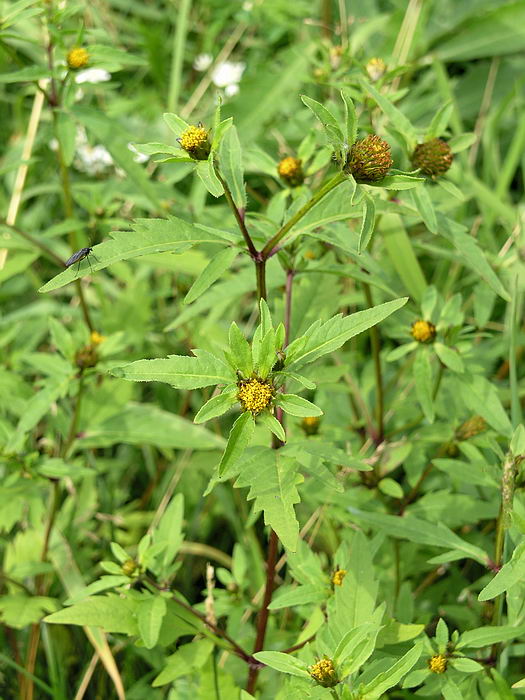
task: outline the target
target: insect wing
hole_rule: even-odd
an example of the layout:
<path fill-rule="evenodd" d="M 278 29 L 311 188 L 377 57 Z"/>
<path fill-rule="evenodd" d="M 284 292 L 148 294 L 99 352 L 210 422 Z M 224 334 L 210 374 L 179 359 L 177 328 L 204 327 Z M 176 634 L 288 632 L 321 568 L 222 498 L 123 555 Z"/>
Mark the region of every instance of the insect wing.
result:
<path fill-rule="evenodd" d="M 91 248 L 83 248 L 73 254 L 65 263 L 66 267 L 69 267 L 75 263 L 80 261 L 87 257 L 91 251 Z"/>

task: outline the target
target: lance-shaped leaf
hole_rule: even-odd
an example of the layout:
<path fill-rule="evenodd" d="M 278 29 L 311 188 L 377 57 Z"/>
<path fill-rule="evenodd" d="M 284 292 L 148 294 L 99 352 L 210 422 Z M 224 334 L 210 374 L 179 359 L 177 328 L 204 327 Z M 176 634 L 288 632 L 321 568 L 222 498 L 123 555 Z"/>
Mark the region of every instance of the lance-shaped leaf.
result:
<path fill-rule="evenodd" d="M 228 247 L 214 255 L 206 267 L 192 285 L 185 298 L 183 303 L 188 304 L 194 301 L 210 287 L 231 265 L 238 254 L 240 250 Z"/>
<path fill-rule="evenodd" d="M 140 360 L 114 369 L 110 372 L 117 377 L 132 381 L 157 381 L 167 383 L 178 389 L 192 389 L 234 382 L 236 378 L 231 368 L 219 359 L 204 350 L 195 350 L 196 357 L 174 355 L 164 359 Z"/>
<path fill-rule="evenodd" d="M 401 679 L 416 663 L 421 655 L 423 648 L 422 644 L 417 644 L 386 671 L 382 672 L 360 690 L 362 700 L 374 700 L 378 699 L 390 688 L 396 685 Z"/>
<path fill-rule="evenodd" d="M 323 415 L 323 411 L 313 403 L 303 398 L 293 394 L 278 394 L 275 400 L 275 404 L 291 415 L 299 417 L 314 417 Z"/>
<path fill-rule="evenodd" d="M 282 652 L 268 651 L 254 653 L 254 656 L 257 660 L 275 670 L 308 679 L 312 679 L 308 672 L 305 662 L 295 658 L 289 654 L 286 654 Z"/>
<path fill-rule="evenodd" d="M 229 342 L 230 352 L 237 369 L 239 369 L 245 377 L 251 376 L 253 369 L 252 352 L 249 344 L 235 322 L 233 322 L 230 327 L 229 334 Z"/>
<path fill-rule="evenodd" d="M 402 134 L 405 139 L 407 146 L 410 151 L 415 147 L 417 140 L 415 129 L 405 115 L 384 95 L 379 92 L 367 80 L 361 80 L 365 89 L 372 97 L 381 109 L 388 117 L 393 127 Z"/>
<path fill-rule="evenodd" d="M 345 138 L 337 119 L 327 108 L 315 100 L 304 95 L 300 98 L 306 106 L 311 110 L 324 127 L 327 138 L 332 145 L 337 149 L 341 148 L 345 142 Z"/>
<path fill-rule="evenodd" d="M 296 486 L 303 481 L 303 477 L 297 472 L 297 464 L 295 460 L 280 455 L 279 451 L 264 447 L 260 447 L 252 452 L 249 459 L 243 462 L 241 472 L 234 485 L 236 488 L 249 487 L 248 500 L 255 499 L 254 512 L 263 511 L 265 524 L 273 528 L 284 546 L 291 551 L 295 551 L 299 532 L 299 527 L 293 506 L 301 500 Z"/>
<path fill-rule="evenodd" d="M 103 269 L 116 262 L 154 253 L 170 252 L 181 253 L 197 244 L 204 243 L 222 243 L 222 239 L 209 231 L 197 227 L 173 216 L 166 219 L 140 219 L 134 222 L 133 227 L 134 231 L 115 231 L 110 234 L 112 239 L 93 247 L 93 251 L 88 260 L 81 261 L 79 265 L 74 264 L 56 276 L 40 288 L 39 292 L 48 292 L 63 286 L 91 271 Z"/>
<path fill-rule="evenodd" d="M 231 192 L 235 205 L 240 209 L 245 209 L 247 204 L 244 177 L 242 158 L 242 151 L 237 132 L 235 126 L 231 126 L 226 132 L 220 144 L 220 158 L 221 172 Z"/>
<path fill-rule="evenodd" d="M 304 336 L 293 341 L 288 347 L 286 353 L 286 367 L 294 371 L 326 354 L 333 352 L 342 346 L 346 341 L 380 322 L 403 306 L 407 301 L 406 297 L 391 301 L 345 317 L 340 314 L 333 317 L 324 323 L 317 321 L 305 332 Z"/>
<path fill-rule="evenodd" d="M 223 415 L 237 400 L 237 390 L 231 392 L 227 392 L 214 396 L 205 403 L 198 412 L 194 419 L 195 424 L 202 423 L 216 417 Z"/>

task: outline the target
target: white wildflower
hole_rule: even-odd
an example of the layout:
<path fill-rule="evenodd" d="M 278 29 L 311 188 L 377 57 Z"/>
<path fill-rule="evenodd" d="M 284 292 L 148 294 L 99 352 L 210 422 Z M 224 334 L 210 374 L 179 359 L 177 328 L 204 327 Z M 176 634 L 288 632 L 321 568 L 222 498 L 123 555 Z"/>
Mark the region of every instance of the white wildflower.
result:
<path fill-rule="evenodd" d="M 230 84 L 232 85 L 228 85 L 224 88 L 224 92 L 227 97 L 231 97 L 235 95 L 239 92 L 239 86 L 236 84 Z"/>
<path fill-rule="evenodd" d="M 109 168 L 113 166 L 113 160 L 108 150 L 102 145 L 89 146 L 85 130 L 78 129 L 76 139 L 76 154 L 74 164 L 77 169 L 90 175 L 98 175 L 104 172 Z"/>
<path fill-rule="evenodd" d="M 75 77 L 75 81 L 77 84 L 86 83 L 98 83 L 107 81 L 111 80 L 111 74 L 107 70 L 99 68 L 92 67 L 78 72 Z"/>
<path fill-rule="evenodd" d="M 193 63 L 193 67 L 196 71 L 203 72 L 209 68 L 212 63 L 213 59 L 212 55 L 207 53 L 199 54 L 195 59 Z"/>
<path fill-rule="evenodd" d="M 241 62 L 234 62 L 226 61 L 218 64 L 213 70 L 211 78 L 213 83 L 220 88 L 225 88 L 229 86 L 236 85 L 240 82 L 243 73 L 245 69 L 245 64 Z"/>
<path fill-rule="evenodd" d="M 132 143 L 128 143 L 127 146 L 130 151 L 134 154 L 134 156 L 133 160 L 138 163 L 144 163 L 149 160 L 149 156 L 139 151 Z"/>

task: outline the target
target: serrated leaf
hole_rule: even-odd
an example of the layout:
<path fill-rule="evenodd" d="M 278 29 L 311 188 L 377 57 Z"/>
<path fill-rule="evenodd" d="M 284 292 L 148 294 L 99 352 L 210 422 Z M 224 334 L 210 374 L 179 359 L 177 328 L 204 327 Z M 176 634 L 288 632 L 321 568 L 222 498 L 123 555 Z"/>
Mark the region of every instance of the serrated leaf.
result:
<path fill-rule="evenodd" d="M 245 450 L 249 445 L 252 437 L 255 425 L 254 419 L 251 413 L 247 411 L 241 414 L 234 423 L 230 432 L 227 445 L 219 465 L 219 476 L 221 476 L 237 462 Z"/>
<path fill-rule="evenodd" d="M 235 374 L 226 364 L 206 351 L 196 350 L 196 357 L 174 355 L 164 359 L 140 360 L 114 369 L 110 372 L 115 376 L 131 381 L 154 381 L 165 382 L 178 389 L 194 389 L 213 385 L 226 384 L 236 381 Z"/>
<path fill-rule="evenodd" d="M 305 332 L 304 336 L 295 340 L 287 347 L 285 367 L 294 371 L 326 354 L 330 353 L 342 346 L 346 341 L 380 322 L 406 304 L 407 298 L 400 298 L 345 317 L 339 314 L 324 323 L 317 321 Z"/>
<path fill-rule="evenodd" d="M 236 488 L 249 487 L 248 500 L 255 499 L 254 512 L 263 511 L 265 524 L 273 528 L 284 546 L 293 552 L 296 548 L 299 531 L 299 526 L 293 506 L 301 500 L 296 486 L 304 480 L 297 470 L 297 465 L 295 460 L 279 455 L 280 451 L 261 447 L 253 451 L 249 460 L 243 462 L 241 471 L 234 485 Z"/>
<path fill-rule="evenodd" d="M 221 174 L 226 182 L 231 192 L 234 202 L 238 209 L 244 210 L 247 205 L 242 157 L 242 150 L 235 125 L 230 127 L 223 136 L 220 146 L 220 162 Z"/>
<path fill-rule="evenodd" d="M 286 443 L 286 434 L 284 429 L 281 423 L 271 414 L 265 411 L 261 413 L 258 417 L 259 421 L 267 427 L 281 442 Z"/>
<path fill-rule="evenodd" d="M 262 663 L 272 668 L 281 672 L 304 678 L 311 679 L 311 677 L 308 672 L 306 664 L 301 660 L 297 659 L 289 654 L 272 651 L 262 651 L 254 654 L 255 658 Z"/>
<path fill-rule="evenodd" d="M 323 415 L 322 410 L 314 404 L 303 398 L 293 394 L 286 394 L 278 393 L 274 403 L 282 408 L 285 412 L 298 417 L 313 417 Z"/>
<path fill-rule="evenodd" d="M 194 418 L 194 423 L 198 424 L 203 423 L 211 419 L 222 415 L 237 402 L 237 391 L 221 393 L 208 400 L 200 409 Z"/>
<path fill-rule="evenodd" d="M 137 614 L 137 620 L 139 632 L 146 648 L 151 649 L 157 644 L 163 619 L 167 611 L 167 606 L 166 601 L 161 595 L 156 595 L 139 603 Z"/>
<path fill-rule="evenodd" d="M 233 262 L 239 253 L 238 249 L 228 247 L 214 255 L 206 267 L 192 285 L 184 299 L 184 303 L 188 304 L 193 302 L 202 294 L 218 279 L 222 276 L 224 272 L 230 268 Z"/>

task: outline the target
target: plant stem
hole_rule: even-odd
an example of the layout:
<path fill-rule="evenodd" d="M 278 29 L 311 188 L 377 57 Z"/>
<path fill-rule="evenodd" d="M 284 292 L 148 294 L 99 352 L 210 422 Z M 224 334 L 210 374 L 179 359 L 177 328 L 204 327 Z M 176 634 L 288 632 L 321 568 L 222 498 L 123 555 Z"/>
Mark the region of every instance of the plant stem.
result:
<path fill-rule="evenodd" d="M 181 80 L 183 61 L 185 50 L 186 38 L 188 26 L 188 20 L 192 2 L 191 0 L 180 0 L 173 39 L 169 91 L 167 105 L 168 112 L 176 112 L 178 107 L 178 103 L 181 85 Z"/>
<path fill-rule="evenodd" d="M 258 260 L 259 254 L 257 251 L 245 224 L 244 211 L 239 209 L 235 203 L 229 187 L 216 167 L 215 172 L 223 187 L 227 201 L 236 219 L 237 223 L 245 241 L 248 250 L 251 256 L 254 260 Z"/>
<path fill-rule="evenodd" d="M 61 451 L 63 457 L 67 457 L 70 448 L 76 436 L 81 403 L 84 387 L 84 376 L 83 371 L 81 368 L 79 379 L 79 385 L 75 402 L 72 419 L 66 440 Z"/>
<path fill-rule="evenodd" d="M 384 395 L 382 373 L 380 353 L 380 340 L 378 328 L 375 325 L 370 328 L 370 336 L 374 365 L 376 385 L 376 434 L 371 437 L 377 445 L 384 441 Z M 362 284 L 366 300 L 369 307 L 373 308 L 373 301 L 370 286 L 364 282 Z M 379 469 L 379 463 L 375 466 Z"/>
<path fill-rule="evenodd" d="M 295 271 L 291 269 L 287 270 L 285 292 L 285 317 L 284 321 L 285 329 L 285 347 L 289 344 L 291 323 L 292 296 L 293 282 Z"/>
<path fill-rule="evenodd" d="M 283 239 L 293 226 L 297 223 L 327 194 L 340 184 L 346 180 L 345 173 L 339 172 L 323 186 L 313 194 L 312 198 L 292 216 L 266 244 L 260 253 L 264 259 L 268 259 L 278 252 L 281 246 L 279 245 Z"/>
<path fill-rule="evenodd" d="M 277 560 L 278 538 L 274 530 L 271 530 L 269 540 L 266 570 L 266 584 L 263 602 L 258 618 L 256 639 L 253 651 L 255 653 L 262 650 L 266 632 L 269 614 L 268 607 L 271 601 L 274 587 L 275 569 Z M 254 694 L 259 668 L 251 666 L 249 672 L 246 690 L 249 694 Z"/>
<path fill-rule="evenodd" d="M 258 300 L 263 299 L 267 300 L 266 274 L 266 263 L 265 259 L 260 261 L 256 261 L 256 273 L 257 295 Z"/>
<path fill-rule="evenodd" d="M 1 221 L 0 225 L 7 227 L 25 239 L 36 247 L 40 248 L 45 255 L 56 262 L 60 267 L 65 267 L 65 262 L 45 244 L 19 228 L 12 224 L 7 223 L 7 221 Z"/>

